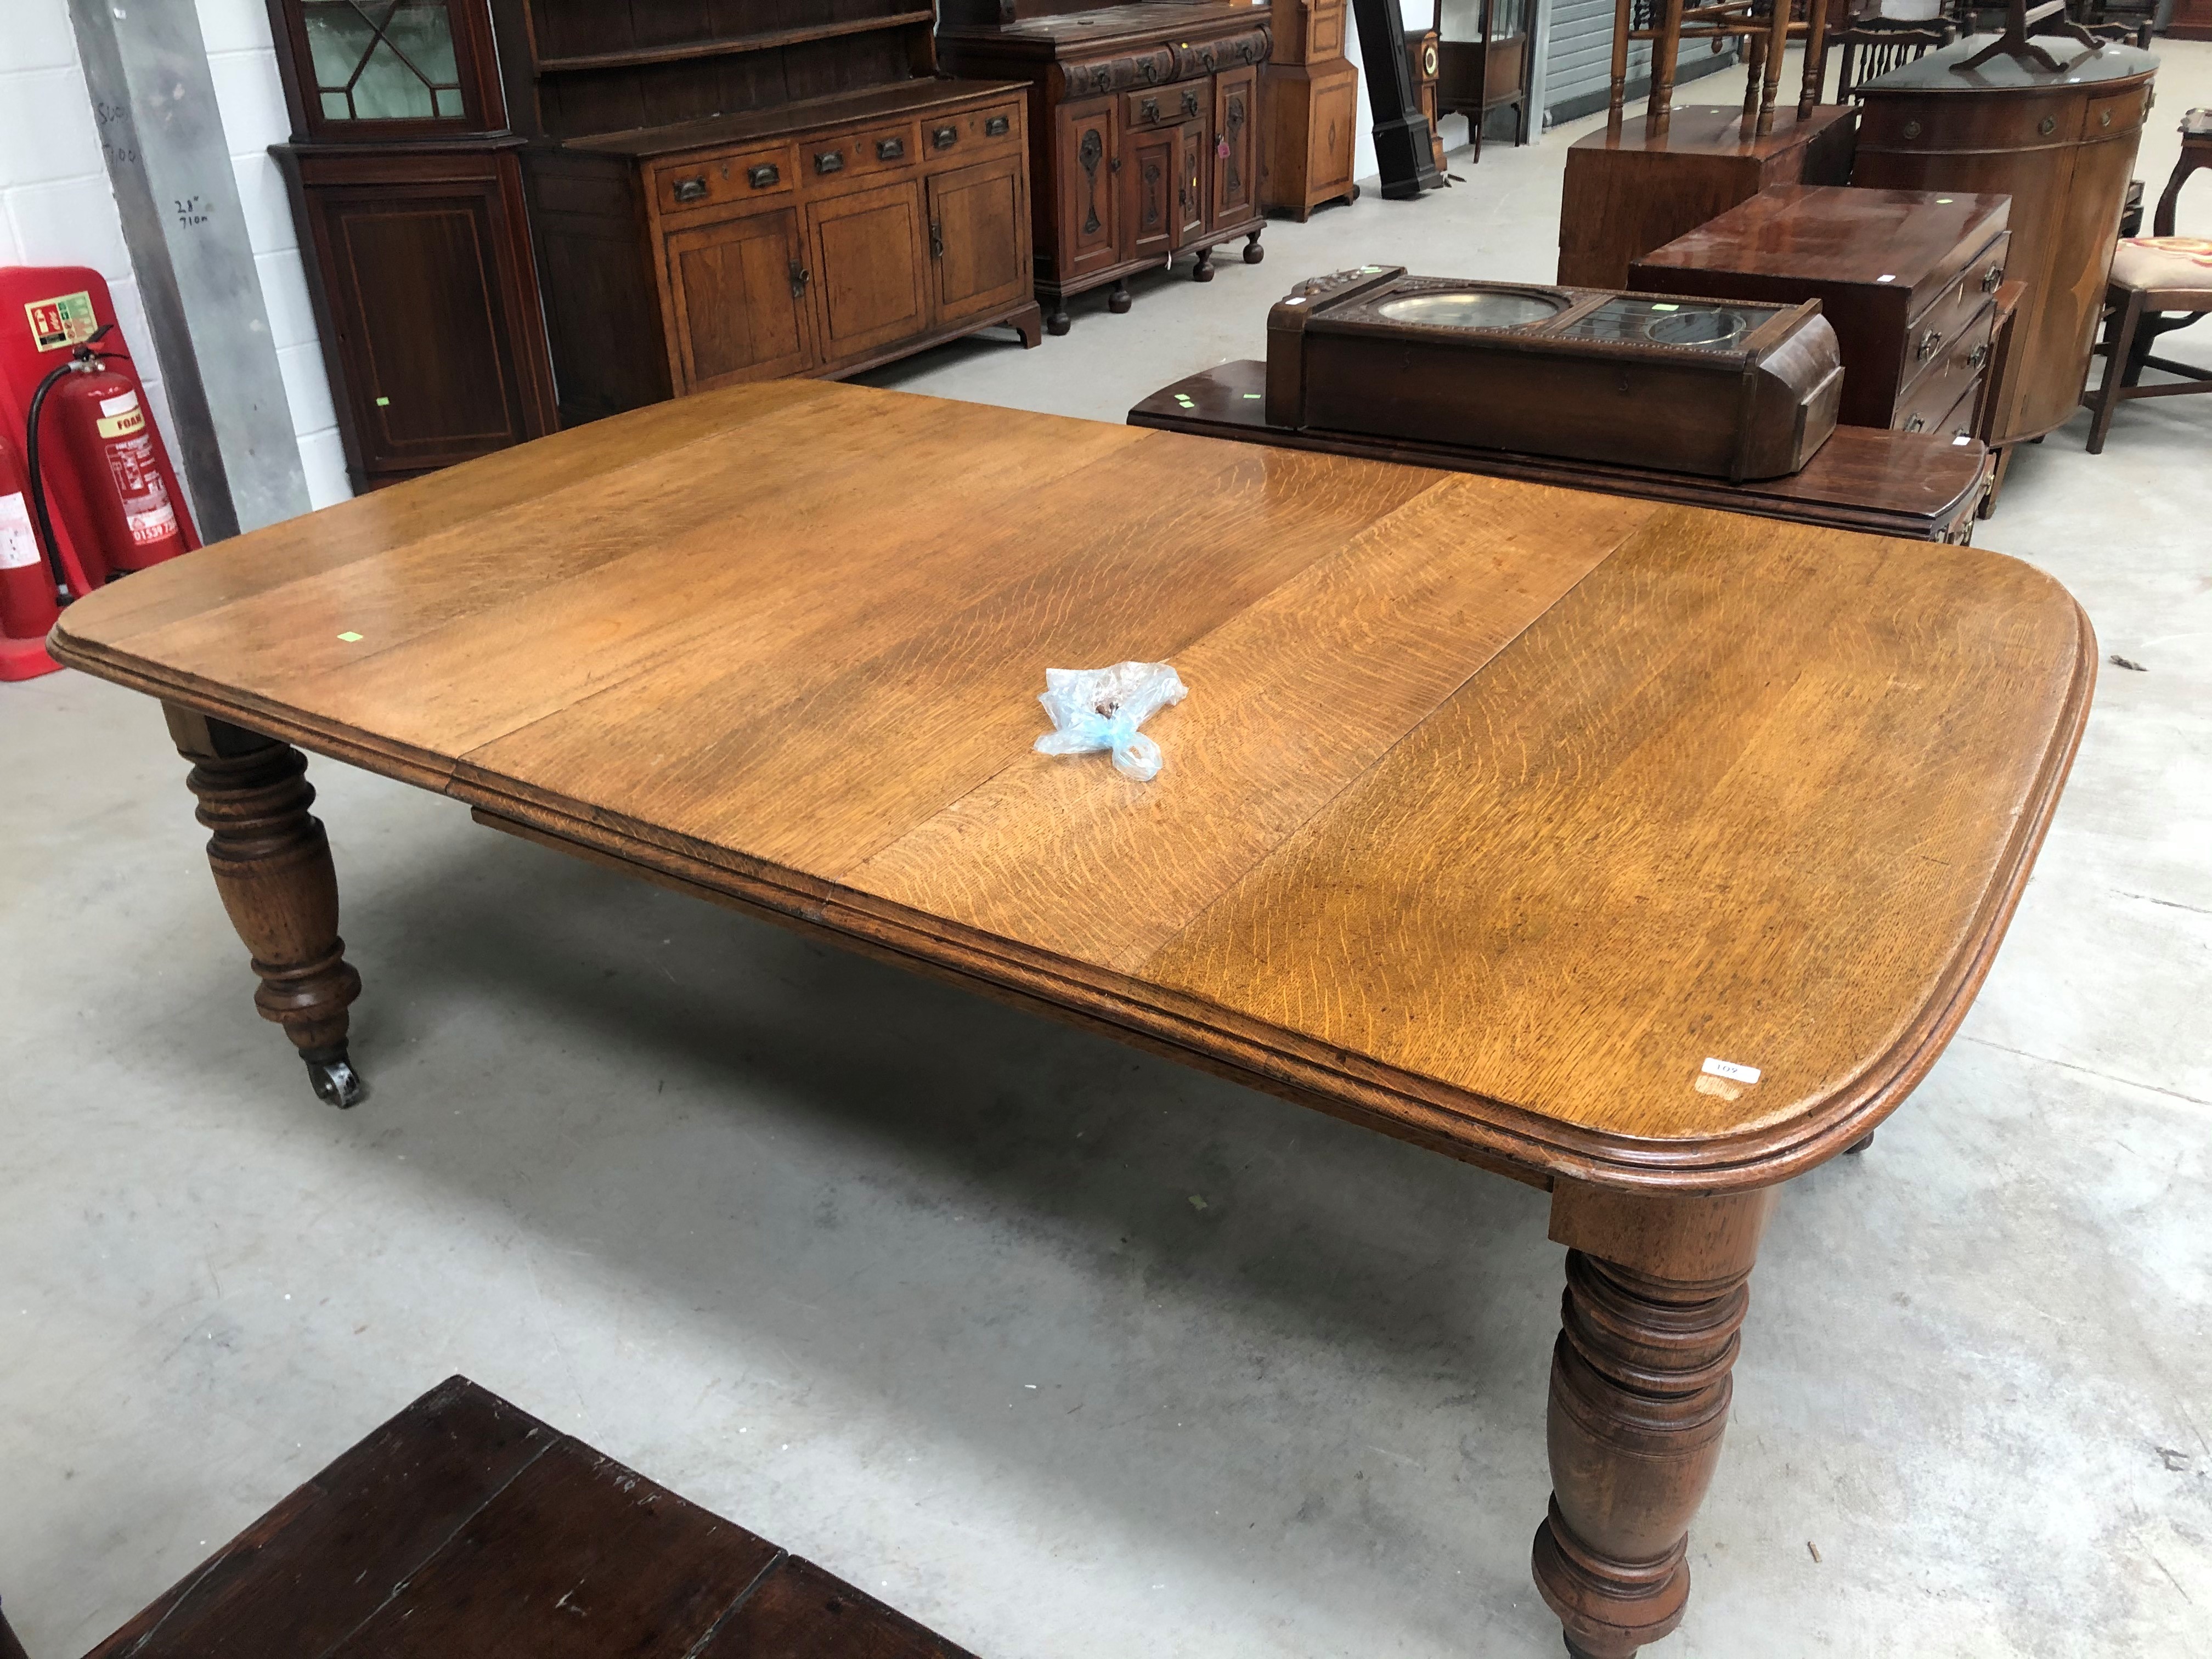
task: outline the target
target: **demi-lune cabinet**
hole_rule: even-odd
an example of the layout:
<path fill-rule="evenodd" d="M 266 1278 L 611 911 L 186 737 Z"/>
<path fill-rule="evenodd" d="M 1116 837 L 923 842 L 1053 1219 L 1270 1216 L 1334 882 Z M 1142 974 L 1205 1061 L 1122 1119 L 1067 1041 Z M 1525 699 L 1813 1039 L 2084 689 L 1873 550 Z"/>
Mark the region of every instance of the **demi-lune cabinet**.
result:
<path fill-rule="evenodd" d="M 293 128 L 291 142 L 272 147 L 289 183 L 349 477 L 356 491 L 371 489 L 544 434 L 556 424 L 553 385 L 530 248 L 519 137 L 507 131 L 488 20 L 480 0 L 408 0 L 367 6 L 343 0 L 270 0 L 270 14 Z"/>

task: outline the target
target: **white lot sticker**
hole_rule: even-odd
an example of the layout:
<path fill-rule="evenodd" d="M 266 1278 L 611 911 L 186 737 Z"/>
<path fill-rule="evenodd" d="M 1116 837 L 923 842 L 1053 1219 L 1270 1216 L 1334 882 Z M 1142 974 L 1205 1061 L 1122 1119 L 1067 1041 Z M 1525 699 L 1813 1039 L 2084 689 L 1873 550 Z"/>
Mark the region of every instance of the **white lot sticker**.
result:
<path fill-rule="evenodd" d="M 30 568 L 40 563 L 39 548 L 22 493 L 0 495 L 0 569 Z"/>
<path fill-rule="evenodd" d="M 1700 1070 L 1705 1073 L 1746 1085 L 1753 1085 L 1759 1081 L 1762 1073 L 1759 1068 L 1708 1056 L 1704 1061 Z"/>

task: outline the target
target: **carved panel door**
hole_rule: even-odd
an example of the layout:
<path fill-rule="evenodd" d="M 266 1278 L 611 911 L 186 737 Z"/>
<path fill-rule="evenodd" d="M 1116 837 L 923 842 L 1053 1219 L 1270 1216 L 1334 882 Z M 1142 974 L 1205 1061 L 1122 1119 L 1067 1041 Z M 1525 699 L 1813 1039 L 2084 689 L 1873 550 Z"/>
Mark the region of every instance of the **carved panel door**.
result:
<path fill-rule="evenodd" d="M 1060 106 L 1054 152 L 1060 175 L 1060 245 L 1067 267 L 1055 274 L 1063 282 L 1115 264 L 1121 257 L 1121 202 L 1117 183 L 1120 152 L 1116 100 L 1103 99 Z"/>
<path fill-rule="evenodd" d="M 1186 246 L 1203 234 L 1207 226 L 1207 201 L 1212 135 L 1207 120 L 1202 118 L 1183 123 L 1177 130 L 1176 247 Z"/>
<path fill-rule="evenodd" d="M 1178 246 L 1177 179 L 1182 144 L 1180 129 L 1170 126 L 1139 130 L 1130 137 L 1126 173 L 1131 257 L 1165 259 Z"/>
<path fill-rule="evenodd" d="M 1258 101 L 1256 67 L 1223 71 L 1215 77 L 1212 199 L 1207 221 L 1209 229 L 1247 222 L 1257 216 L 1256 138 Z"/>

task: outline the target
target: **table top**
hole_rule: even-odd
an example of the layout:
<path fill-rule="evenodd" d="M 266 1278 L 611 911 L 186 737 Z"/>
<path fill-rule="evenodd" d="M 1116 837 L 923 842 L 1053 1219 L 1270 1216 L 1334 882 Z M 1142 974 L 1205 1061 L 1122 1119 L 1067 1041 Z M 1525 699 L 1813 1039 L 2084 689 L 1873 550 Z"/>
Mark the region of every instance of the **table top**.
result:
<path fill-rule="evenodd" d="M 2151 52 L 2111 41 L 2091 50 L 2063 36 L 2037 36 L 2034 42 L 2058 61 L 2055 72 L 2032 60 L 1999 53 L 1965 73 L 1951 67 L 1978 54 L 1998 39 L 1995 33 L 1978 33 L 1901 64 L 1856 87 L 1855 95 L 1939 93 L 1982 94 L 2060 90 L 2069 87 L 2094 88 L 2149 76 L 2160 61 Z"/>
<path fill-rule="evenodd" d="M 1783 276 L 1831 287 L 1894 287 L 1905 291 L 1942 289 L 1966 260 L 2008 228 L 2009 196 L 1821 185 L 1780 185 L 1768 187 L 1663 246 L 1639 256 L 1632 266 L 1632 284 L 1638 266 L 1662 266 L 1689 271 L 1711 270 Z M 1915 314 L 1933 292 L 1917 295 L 1910 308 Z"/>
<path fill-rule="evenodd" d="M 83 670 L 460 799 L 500 822 L 1060 1013 L 1525 1178 L 1711 1192 L 1771 1183 L 1843 1149 L 1904 1096 L 1945 1042 L 1985 971 L 2061 787 L 2094 680 L 2094 641 L 2079 607 L 2051 578 L 2002 556 L 1401 465 L 1096 423 L 836 384 L 790 380 L 692 397 L 577 428 L 165 562 L 70 606 L 52 648 Z M 1191 696 L 1148 724 L 1167 761 L 1150 786 L 1124 780 L 1105 757 L 1037 755 L 1044 669 L 1170 659 Z M 1710 1074 L 1708 1058 L 1759 1072 L 1755 1084 Z"/>
<path fill-rule="evenodd" d="M 536 1659 L 752 1659 L 769 1655 L 819 1659 L 972 1659 L 972 1656 L 812 1564 L 692 1504 L 459 1376 L 449 1379 L 365 1437 L 92 1651 L 88 1659 L 410 1659 L 426 1655 L 526 1654 Z"/>
<path fill-rule="evenodd" d="M 1778 106 L 1771 132 L 1747 137 L 1741 105 L 1677 106 L 1671 112 L 1667 131 L 1654 136 L 1642 115 L 1626 118 L 1618 132 L 1601 126 L 1572 142 L 1570 150 L 1644 150 L 1657 153 L 1690 153 L 1764 158 L 1780 155 L 1805 143 L 1836 123 L 1855 121 L 1856 112 L 1854 106 L 1820 106 L 1801 120 L 1792 105 Z"/>
<path fill-rule="evenodd" d="M 1271 426 L 1265 417 L 1265 362 L 1238 359 L 1194 374 L 1150 394 L 1128 412 L 1131 424 L 1442 468 L 1925 540 L 1939 540 L 1960 521 L 1969 522 L 1987 481 L 1990 459 L 1986 445 L 1938 435 L 1839 425 L 1799 473 L 1741 483 L 1624 465 L 1422 441 Z"/>

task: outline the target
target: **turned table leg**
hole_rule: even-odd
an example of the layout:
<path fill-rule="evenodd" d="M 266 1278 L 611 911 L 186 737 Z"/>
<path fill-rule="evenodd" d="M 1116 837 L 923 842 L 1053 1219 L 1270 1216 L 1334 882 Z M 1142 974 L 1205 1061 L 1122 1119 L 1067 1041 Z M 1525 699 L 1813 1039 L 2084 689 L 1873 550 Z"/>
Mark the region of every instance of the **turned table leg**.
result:
<path fill-rule="evenodd" d="M 346 1109 L 366 1097 L 366 1085 L 350 1065 L 347 1047 L 348 1008 L 362 989 L 358 973 L 343 959 L 335 875 L 323 824 L 308 811 L 315 793 L 305 779 L 306 757 L 289 744 L 187 710 L 164 707 L 179 752 L 194 763 L 187 782 L 199 803 L 196 816 L 211 832 L 207 853 L 222 902 L 261 981 L 254 1000 L 263 1018 L 281 1024 L 305 1061 L 314 1092 L 329 1104 Z"/>
<path fill-rule="evenodd" d="M 1710 1199 L 1640 1196 L 1560 1182 L 1554 1194 L 1551 1237 L 1570 1246 L 1562 1321 L 1551 1375 L 1547 1440 L 1554 1488 L 1549 1513 L 1534 1540 L 1533 1567 L 1539 1590 L 1565 1626 L 1567 1651 L 1579 1659 L 1626 1659 L 1680 1625 L 1688 1595 L 1687 1530 L 1717 1462 L 1730 1399 L 1730 1374 L 1748 1301 L 1747 1281 L 1771 1201 L 1771 1191 Z"/>

